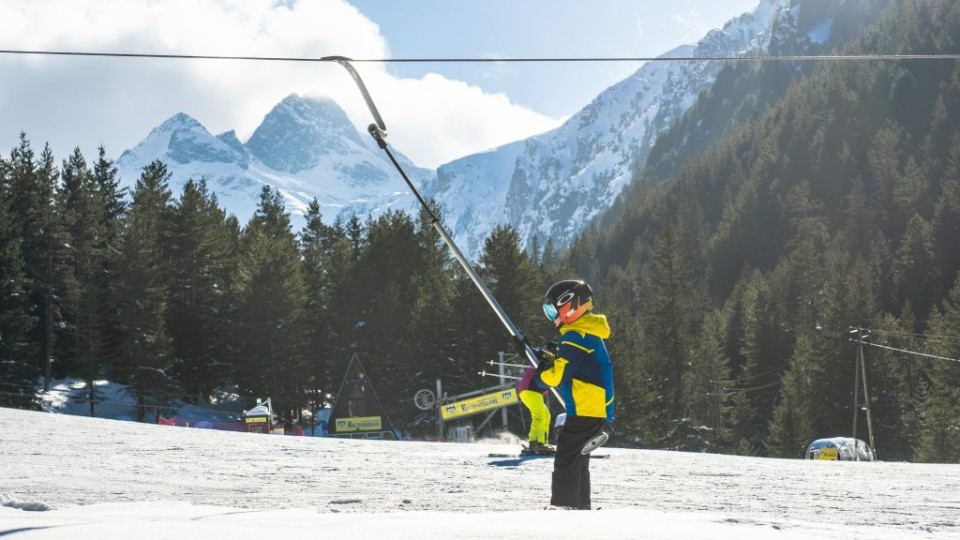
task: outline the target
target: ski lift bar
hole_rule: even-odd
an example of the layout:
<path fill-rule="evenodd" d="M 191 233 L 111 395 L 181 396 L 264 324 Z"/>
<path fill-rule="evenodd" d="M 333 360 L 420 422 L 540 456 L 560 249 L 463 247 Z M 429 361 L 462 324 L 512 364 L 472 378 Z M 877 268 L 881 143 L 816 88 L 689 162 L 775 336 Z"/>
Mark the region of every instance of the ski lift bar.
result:
<path fill-rule="evenodd" d="M 516 342 L 522 345 L 526 358 L 535 368 L 538 364 L 537 357 L 530 345 L 494 297 L 475 270 L 440 223 L 439 219 L 423 198 L 398 162 L 390 151 L 385 140 L 387 133 L 386 127 L 365 85 L 357 72 L 350 63 L 351 59 L 341 56 L 322 57 L 321 61 L 330 61 L 337 62 L 347 70 L 357 85 L 376 123 L 369 125 L 368 131 L 380 148 L 384 151 L 431 220 L 431 224 L 488 303 Z M 551 389 L 562 405 L 563 401 L 556 388 Z"/>
<path fill-rule="evenodd" d="M 482 371 L 477 373 L 482 376 L 497 377 L 501 377 L 505 379 L 520 380 L 523 378 L 521 377 L 505 375 L 501 375 L 497 373 L 493 373 Z"/>
<path fill-rule="evenodd" d="M 386 137 L 387 133 L 385 124 L 368 91 L 358 73 L 350 63 L 350 59 L 342 56 L 331 56 L 320 58 L 324 61 L 335 61 L 344 67 L 349 73 L 357 85 L 368 107 L 374 118 L 379 135 L 373 135 L 381 147 L 385 149 L 385 143 L 380 142 Z M 405 180 L 407 175 L 404 175 Z"/>
<path fill-rule="evenodd" d="M 486 363 L 492 366 L 497 365 L 507 367 L 526 368 L 527 366 L 520 364 L 515 364 L 503 362 L 499 362 L 492 360 Z"/>

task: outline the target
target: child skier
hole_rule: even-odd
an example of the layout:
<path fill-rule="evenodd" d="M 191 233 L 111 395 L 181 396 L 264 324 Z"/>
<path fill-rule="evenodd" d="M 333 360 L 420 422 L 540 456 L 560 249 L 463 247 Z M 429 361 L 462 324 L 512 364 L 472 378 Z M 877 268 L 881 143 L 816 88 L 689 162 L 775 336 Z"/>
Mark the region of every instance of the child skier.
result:
<path fill-rule="evenodd" d="M 544 313 L 559 329 L 561 337 L 554 359 L 545 353 L 537 369 L 537 381 L 545 386 L 558 387 L 566 408 L 566 420 L 559 433 L 553 470 L 551 506 L 579 509 L 591 509 L 589 463 L 590 453 L 606 442 L 609 437 L 607 424 L 613 421 L 614 399 L 612 364 L 603 340 L 611 334 L 605 315 L 590 313 L 593 307 L 592 290 L 584 281 L 566 280 L 555 284 L 548 289 L 543 306 Z"/>
<path fill-rule="evenodd" d="M 556 452 L 548 443 L 551 415 L 544 398 L 549 390 L 541 386 L 534 380 L 538 374 L 536 368 L 530 367 L 525 370 L 518 386 L 518 392 L 520 399 L 531 413 L 531 424 L 528 436 L 528 447 L 520 453 L 526 455 L 552 455 Z M 549 354 L 551 359 L 556 351 L 556 343 L 549 343 L 548 345 L 538 350 L 542 360 L 543 354 Z"/>

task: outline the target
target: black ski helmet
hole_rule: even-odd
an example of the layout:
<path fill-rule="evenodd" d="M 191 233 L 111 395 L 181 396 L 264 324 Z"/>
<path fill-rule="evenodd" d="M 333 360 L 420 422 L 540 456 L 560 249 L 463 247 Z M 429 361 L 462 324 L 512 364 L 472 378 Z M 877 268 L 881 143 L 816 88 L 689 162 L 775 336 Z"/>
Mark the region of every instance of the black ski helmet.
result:
<path fill-rule="evenodd" d="M 593 308 L 592 298 L 593 292 L 590 286 L 582 280 L 562 280 L 553 285 L 546 291 L 543 307 L 545 315 L 557 325 L 572 323 Z"/>

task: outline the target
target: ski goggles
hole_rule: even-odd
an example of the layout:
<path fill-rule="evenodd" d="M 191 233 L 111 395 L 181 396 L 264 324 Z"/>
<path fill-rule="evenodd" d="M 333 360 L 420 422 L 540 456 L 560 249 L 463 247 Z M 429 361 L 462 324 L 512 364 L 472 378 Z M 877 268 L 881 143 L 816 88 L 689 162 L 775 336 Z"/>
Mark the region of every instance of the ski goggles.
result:
<path fill-rule="evenodd" d="M 548 319 L 552 321 L 557 319 L 559 315 L 557 308 L 551 303 L 547 302 L 542 305 L 544 313 Z"/>

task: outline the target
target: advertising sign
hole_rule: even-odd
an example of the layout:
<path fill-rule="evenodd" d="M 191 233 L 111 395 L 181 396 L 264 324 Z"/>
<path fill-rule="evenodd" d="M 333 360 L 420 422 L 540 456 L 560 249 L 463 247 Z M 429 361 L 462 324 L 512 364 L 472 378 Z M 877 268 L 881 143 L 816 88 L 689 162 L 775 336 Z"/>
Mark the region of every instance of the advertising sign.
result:
<path fill-rule="evenodd" d="M 441 405 L 441 415 L 443 420 L 447 420 L 471 415 L 500 408 L 506 406 L 518 403 L 518 396 L 515 388 L 511 388 L 452 403 Z"/>
<path fill-rule="evenodd" d="M 382 427 L 381 416 L 372 416 L 370 417 L 353 417 L 339 418 L 335 419 L 335 432 L 375 431 L 381 431 Z"/>

